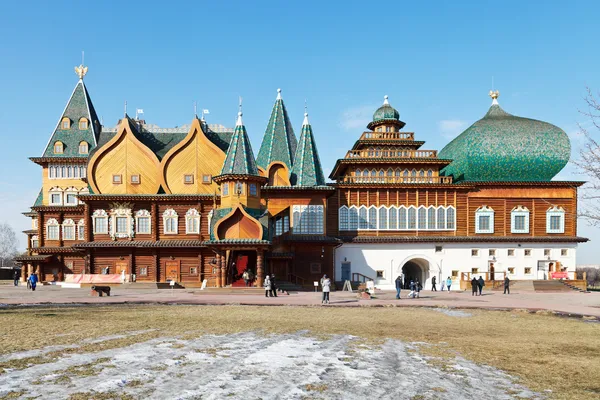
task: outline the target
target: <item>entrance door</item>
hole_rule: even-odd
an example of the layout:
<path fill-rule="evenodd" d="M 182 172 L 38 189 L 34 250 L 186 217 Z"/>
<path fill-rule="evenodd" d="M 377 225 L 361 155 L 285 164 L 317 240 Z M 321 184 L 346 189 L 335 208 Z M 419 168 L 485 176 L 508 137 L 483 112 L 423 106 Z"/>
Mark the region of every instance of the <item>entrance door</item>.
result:
<path fill-rule="evenodd" d="M 232 266 L 232 287 L 242 287 L 246 285 L 243 279 L 243 275 L 244 271 L 248 268 L 249 260 L 248 255 L 238 254 Z"/>
<path fill-rule="evenodd" d="M 173 260 L 169 261 L 166 261 L 166 272 L 165 276 L 167 281 L 173 281 L 177 282 L 180 281 L 180 261 L 178 260 Z"/>
<path fill-rule="evenodd" d="M 495 281 L 495 268 L 494 263 L 489 262 L 489 268 L 490 278 L 488 278 L 492 281 Z"/>
<path fill-rule="evenodd" d="M 128 261 L 117 261 L 116 260 L 115 265 L 116 274 L 121 275 L 123 270 L 127 275 Z"/>
<path fill-rule="evenodd" d="M 341 271 L 342 281 L 350 281 L 351 279 L 351 263 L 349 262 L 343 262 L 341 266 Z"/>

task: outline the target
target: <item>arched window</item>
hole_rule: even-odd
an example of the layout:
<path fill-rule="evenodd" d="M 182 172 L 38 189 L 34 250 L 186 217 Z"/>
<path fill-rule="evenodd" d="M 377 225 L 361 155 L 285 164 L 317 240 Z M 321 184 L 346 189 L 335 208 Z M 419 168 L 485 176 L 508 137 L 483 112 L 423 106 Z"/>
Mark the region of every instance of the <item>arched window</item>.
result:
<path fill-rule="evenodd" d="M 547 210 L 546 216 L 547 224 L 547 233 L 564 233 L 565 223 L 565 210 L 561 207 L 553 206 Z"/>
<path fill-rule="evenodd" d="M 78 222 L 77 226 L 78 234 L 78 240 L 85 240 L 85 221 L 86 220 L 82 219 Z"/>
<path fill-rule="evenodd" d="M 427 229 L 430 230 L 435 230 L 436 228 L 436 211 L 435 207 L 431 206 L 430 206 L 427 211 Z"/>
<path fill-rule="evenodd" d="M 392 230 L 396 230 L 398 229 L 397 220 L 397 209 L 395 206 L 391 206 L 389 210 L 389 219 L 388 229 Z"/>
<path fill-rule="evenodd" d="M 61 129 L 66 130 L 70 129 L 71 122 L 69 118 L 68 117 L 64 117 L 61 121 Z"/>
<path fill-rule="evenodd" d="M 371 230 L 376 230 L 378 225 L 377 222 L 377 209 L 375 206 L 371 206 L 368 211 L 368 229 Z"/>
<path fill-rule="evenodd" d="M 355 206 L 351 206 L 349 209 L 349 230 L 354 230 L 352 231 L 358 230 L 358 219 L 359 221 L 358 214 L 358 210 Z"/>
<path fill-rule="evenodd" d="M 368 155 L 369 157 L 373 157 L 375 153 L 373 148 L 369 148 L 368 151 Z"/>
<path fill-rule="evenodd" d="M 399 168 L 396 168 L 395 173 L 395 177 L 399 178 L 401 176 L 401 172 Z"/>
<path fill-rule="evenodd" d="M 393 171 L 390 167 L 387 172 L 387 176 L 389 177 L 393 177 Z"/>
<path fill-rule="evenodd" d="M 494 210 L 490 207 L 485 205 L 478 208 L 475 213 L 475 233 L 485 233 L 487 234 L 494 233 Z"/>
<path fill-rule="evenodd" d="M 151 214 L 148 210 L 142 209 L 136 212 L 135 216 L 136 234 L 151 234 Z"/>
<path fill-rule="evenodd" d="M 378 215 L 379 223 L 378 229 L 381 230 L 387 230 L 388 228 L 388 210 L 386 207 L 382 206 L 379 209 Z"/>
<path fill-rule="evenodd" d="M 88 154 L 89 148 L 88 143 L 84 141 L 83 141 L 79 143 L 79 154 Z"/>
<path fill-rule="evenodd" d="M 406 183 L 409 181 L 409 172 L 406 168 L 403 173 L 403 182 Z"/>
<path fill-rule="evenodd" d="M 427 211 L 425 207 L 421 205 L 418 209 L 418 228 L 419 230 L 423 230 L 427 229 Z"/>
<path fill-rule="evenodd" d="M 39 236 L 37 235 L 33 235 L 31 239 L 31 248 L 35 248 L 39 247 Z"/>
<path fill-rule="evenodd" d="M 413 206 L 412 206 L 408 208 L 407 219 L 408 220 L 407 227 L 408 230 L 415 230 L 417 227 L 417 212 L 415 207 Z"/>
<path fill-rule="evenodd" d="M 93 230 L 94 234 L 108 234 L 108 216 L 105 210 L 95 210 L 92 216 L 93 226 Z"/>
<path fill-rule="evenodd" d="M 358 218 L 359 225 L 359 229 L 363 230 L 368 229 L 367 209 L 364 205 L 359 208 L 359 220 Z"/>
<path fill-rule="evenodd" d="M 48 240 L 59 240 L 59 225 L 57 220 L 53 218 L 52 218 L 47 221 L 46 226 L 46 236 Z"/>
<path fill-rule="evenodd" d="M 87 130 L 88 128 L 88 120 L 85 118 L 81 118 L 79 121 L 79 130 Z"/>
<path fill-rule="evenodd" d="M 428 181 L 429 183 L 433 183 L 433 172 L 430 168 L 427 172 Z"/>
<path fill-rule="evenodd" d="M 62 154 L 64 151 L 64 147 L 62 142 L 58 141 L 54 143 L 54 153 L 57 154 Z"/>
<path fill-rule="evenodd" d="M 407 209 L 403 206 L 401 206 L 398 211 L 398 229 L 401 230 L 406 230 L 407 228 Z"/>
<path fill-rule="evenodd" d="M 372 171 L 371 169 L 371 177 L 375 177 L 377 176 L 377 172 L 374 168 Z"/>
<path fill-rule="evenodd" d="M 49 194 L 49 204 L 52 205 L 62 205 L 63 203 L 63 192 L 61 188 L 57 187 L 54 187 L 50 189 Z"/>
<path fill-rule="evenodd" d="M 77 197 L 78 193 L 78 189 L 74 187 L 68 187 L 70 188 L 66 189 L 65 194 L 64 201 L 65 199 L 65 205 L 69 205 L 73 206 L 78 204 L 78 200 Z"/>
<path fill-rule="evenodd" d="M 164 234 L 178 234 L 178 215 L 175 210 L 171 209 L 167 209 L 163 214 Z"/>
<path fill-rule="evenodd" d="M 71 219 L 66 219 L 63 221 L 62 228 L 63 240 L 75 240 L 75 224 L 73 220 Z"/>
<path fill-rule="evenodd" d="M 348 230 L 348 225 L 349 221 L 348 220 L 349 216 L 349 212 L 348 207 L 344 205 L 344 206 L 340 207 L 339 210 L 339 229 L 340 231 L 344 231 Z"/>
<path fill-rule="evenodd" d="M 445 230 L 446 228 L 446 217 L 445 208 L 440 206 L 437 210 L 437 229 L 440 230 Z"/>
<path fill-rule="evenodd" d="M 197 210 L 195 209 L 189 209 L 186 213 L 186 233 L 189 234 L 196 234 L 200 233 L 200 216 Z"/>
<path fill-rule="evenodd" d="M 521 205 L 515 207 L 511 212 L 511 233 L 529 233 L 529 210 L 525 207 Z"/>
<path fill-rule="evenodd" d="M 360 170 L 362 169 L 356 169 L 355 173 L 355 177 L 356 175 L 357 177 L 361 176 L 362 171 Z"/>
<path fill-rule="evenodd" d="M 456 225 L 455 216 L 455 208 L 451 206 L 446 209 L 446 229 L 449 230 L 454 230 Z"/>

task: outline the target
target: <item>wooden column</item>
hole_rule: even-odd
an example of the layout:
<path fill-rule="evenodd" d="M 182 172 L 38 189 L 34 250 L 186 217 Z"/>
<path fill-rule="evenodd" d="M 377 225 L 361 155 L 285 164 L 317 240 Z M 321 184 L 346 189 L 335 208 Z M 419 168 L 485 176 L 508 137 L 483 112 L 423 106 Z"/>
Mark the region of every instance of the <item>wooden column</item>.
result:
<path fill-rule="evenodd" d="M 154 250 L 153 253 L 154 262 L 155 274 L 155 278 L 154 278 L 156 282 L 160 282 L 160 262 L 158 252 L 158 250 Z"/>
<path fill-rule="evenodd" d="M 92 241 L 92 222 L 89 204 L 85 203 L 84 206 L 84 239 L 87 243 L 88 242 Z"/>
<path fill-rule="evenodd" d="M 226 253 L 224 253 L 221 257 L 221 287 L 225 287 L 227 283 L 226 274 Z"/>
<path fill-rule="evenodd" d="M 45 220 L 43 212 L 38 212 L 38 247 L 44 247 L 45 241 Z"/>
<path fill-rule="evenodd" d="M 151 205 L 151 225 L 152 239 L 156 241 L 157 239 L 158 241 L 159 218 L 157 209 L 157 205 L 154 201 Z"/>
<path fill-rule="evenodd" d="M 216 263 L 217 267 L 216 276 L 216 287 L 221 287 L 220 269 L 221 261 L 221 256 L 220 254 L 216 254 Z"/>
<path fill-rule="evenodd" d="M 127 272 L 129 282 L 131 282 L 131 275 L 137 273 L 137 269 L 135 266 L 135 256 L 133 248 L 130 252 L 129 257 L 129 269 L 128 274 Z"/>
<path fill-rule="evenodd" d="M 259 288 L 263 286 L 264 277 L 263 262 L 263 250 L 257 250 L 257 273 L 256 284 Z"/>
<path fill-rule="evenodd" d="M 63 226 L 64 219 L 64 215 L 61 211 L 61 213 L 59 213 L 58 223 L 59 221 L 59 247 L 63 247 L 64 245 Z"/>

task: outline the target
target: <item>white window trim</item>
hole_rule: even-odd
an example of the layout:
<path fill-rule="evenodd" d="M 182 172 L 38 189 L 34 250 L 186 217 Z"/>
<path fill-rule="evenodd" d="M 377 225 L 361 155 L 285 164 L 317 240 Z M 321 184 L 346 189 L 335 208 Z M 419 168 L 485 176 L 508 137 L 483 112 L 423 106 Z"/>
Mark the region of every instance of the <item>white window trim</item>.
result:
<path fill-rule="evenodd" d="M 143 209 L 136 211 L 135 220 L 136 234 L 151 234 L 152 232 L 152 222 L 151 213 L 147 210 Z M 140 217 L 149 219 L 149 231 L 147 232 L 140 232 L 139 230 L 139 226 L 138 222 Z"/>
<path fill-rule="evenodd" d="M 133 238 L 135 233 L 134 232 L 134 220 L 132 214 L 132 210 L 129 208 L 118 208 L 110 210 L 109 229 L 110 235 L 112 239 L 119 238 Z M 127 232 L 117 232 L 117 218 L 127 218 Z"/>
<path fill-rule="evenodd" d="M 563 208 L 555 206 L 548 209 L 546 213 L 546 233 L 553 233 L 560 234 L 565 232 L 565 212 Z M 551 217 L 556 216 L 560 218 L 560 225 L 558 229 L 551 229 Z"/>
<path fill-rule="evenodd" d="M 189 209 L 186 213 L 186 234 L 199 234 L 200 232 L 200 216 L 199 212 L 195 209 L 191 208 L 193 209 Z M 189 223 L 194 220 L 198 222 L 194 225 L 196 225 L 196 229 L 193 229 L 193 224 Z"/>
<path fill-rule="evenodd" d="M 31 247 L 34 248 L 39 247 L 39 236 L 37 235 L 33 235 L 30 240 L 31 242 Z M 34 246 L 34 241 L 36 241 L 38 242 L 37 246 Z"/>
<path fill-rule="evenodd" d="M 78 205 L 78 199 L 77 197 L 79 193 L 78 189 L 74 188 L 75 187 L 71 187 L 67 189 L 66 189 L 64 193 L 64 197 L 63 202 L 64 200 L 64 205 L 70 206 L 74 206 Z M 75 202 L 71 203 L 68 202 L 68 195 L 75 195 Z"/>
<path fill-rule="evenodd" d="M 529 233 L 529 222 L 530 212 L 525 206 L 519 206 L 514 208 L 511 212 L 511 233 L 525 233 L 525 234 Z M 523 216 L 525 220 L 524 223 L 524 229 L 516 229 L 515 225 L 515 221 L 517 216 Z"/>
<path fill-rule="evenodd" d="M 56 187 L 49 189 L 49 205 L 63 205 L 64 197 L 63 189 Z M 53 202 L 53 194 L 59 194 L 60 196 L 60 202 Z"/>
<path fill-rule="evenodd" d="M 325 214 L 325 207 L 322 205 L 292 205 L 292 230 L 294 234 L 324 234 Z M 311 218 L 315 218 L 314 224 L 315 230 L 311 232 Z M 298 213 L 299 221 L 295 220 Z"/>
<path fill-rule="evenodd" d="M 350 230 L 349 227 L 349 222 L 350 224 L 349 217 L 349 208 L 345 205 L 343 205 L 343 206 L 339 208 L 338 215 L 338 229 L 341 231 L 346 231 Z M 342 212 L 344 212 L 346 216 L 346 220 L 345 225 L 343 225 L 341 216 Z"/>
<path fill-rule="evenodd" d="M 62 232 L 63 240 L 76 240 L 77 236 L 76 224 L 75 223 L 72 219 L 65 219 L 62 224 Z M 73 229 L 73 237 L 71 238 L 67 238 L 65 234 L 65 228 L 67 227 L 72 227 Z"/>
<path fill-rule="evenodd" d="M 352 231 L 356 230 L 365 231 L 372 231 L 376 230 L 389 231 L 389 230 L 396 231 L 456 231 L 456 211 L 454 206 L 419 206 L 418 208 L 414 206 L 381 206 L 377 207 L 373 205 L 368 207 L 362 205 L 359 207 L 353 205 L 349 207 L 345 205 L 338 209 L 338 229 L 341 231 Z M 415 212 L 416 219 L 414 228 L 409 228 L 408 219 L 408 214 L 412 208 Z M 419 209 L 425 209 L 425 215 L 424 222 L 425 224 L 425 229 L 419 229 Z M 386 209 L 387 221 L 386 228 L 383 228 L 379 217 L 381 209 Z M 372 209 L 376 210 L 377 221 L 375 227 L 371 229 L 370 213 Z M 429 229 L 429 212 L 434 209 L 435 217 L 435 224 L 433 229 Z M 453 228 L 448 228 L 447 224 L 448 216 L 448 212 L 451 208 L 454 213 L 454 218 L 452 222 Z M 360 210 L 364 210 L 366 214 L 366 227 L 361 228 L 360 223 Z M 357 214 L 357 224 L 356 229 L 352 227 L 350 215 L 354 212 Z M 396 213 L 396 224 L 392 226 L 390 222 L 390 212 L 393 208 Z M 342 224 L 342 219 L 340 216 L 342 212 L 348 212 L 347 225 Z M 439 228 L 438 216 L 443 215 L 443 228 Z M 404 218 L 400 215 L 404 212 Z"/>
<path fill-rule="evenodd" d="M 164 234 L 178 234 L 178 215 L 174 209 L 167 209 L 163 214 L 163 228 Z M 175 230 L 173 231 L 168 231 L 167 228 L 168 227 L 167 220 L 169 219 L 175 219 Z"/>
<path fill-rule="evenodd" d="M 82 219 L 78 222 L 77 227 L 77 236 L 78 240 L 85 240 L 85 223 L 84 219 Z M 80 228 L 83 228 L 83 234 L 81 234 Z"/>
<path fill-rule="evenodd" d="M 494 233 L 494 210 L 490 207 L 485 205 L 478 208 L 475 213 L 475 232 L 477 233 L 490 234 Z M 480 226 L 480 216 L 488 216 L 490 224 L 488 229 L 482 229 Z"/>
<path fill-rule="evenodd" d="M 60 240 L 60 226 L 57 220 L 53 218 L 50 218 L 46 223 L 46 236 L 47 240 Z M 57 231 L 57 237 L 55 238 L 51 238 L 50 235 L 50 229 L 49 229 L 52 225 L 52 227 L 56 226 L 57 228 L 56 233 Z"/>
<path fill-rule="evenodd" d="M 95 210 L 92 216 L 93 226 L 93 233 L 96 234 L 108 234 L 109 230 L 108 215 L 105 210 L 99 209 L 100 210 Z M 99 219 L 105 219 L 106 223 L 105 225 L 106 227 L 106 231 L 98 231 L 96 225 L 96 220 Z"/>

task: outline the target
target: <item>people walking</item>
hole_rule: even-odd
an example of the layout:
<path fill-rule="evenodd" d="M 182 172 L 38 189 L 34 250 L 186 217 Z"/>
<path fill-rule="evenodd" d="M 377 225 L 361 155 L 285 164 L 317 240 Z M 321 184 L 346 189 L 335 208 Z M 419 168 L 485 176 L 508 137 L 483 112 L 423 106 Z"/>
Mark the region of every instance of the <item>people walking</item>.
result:
<path fill-rule="evenodd" d="M 395 281 L 395 285 L 397 294 L 396 295 L 396 299 L 400 299 L 401 297 L 400 298 L 402 283 L 402 278 L 399 274 Z"/>
<path fill-rule="evenodd" d="M 412 280 L 411 279 L 409 286 L 410 292 L 408 296 L 410 298 L 414 298 L 415 296 L 415 282 Z"/>
<path fill-rule="evenodd" d="M 267 274 L 265 277 L 264 285 L 265 291 L 265 297 L 270 297 L 271 295 L 271 283 L 270 276 Z"/>
<path fill-rule="evenodd" d="M 481 296 L 482 294 L 482 290 L 485 285 L 485 282 L 481 276 L 480 275 L 478 282 L 479 295 Z"/>
<path fill-rule="evenodd" d="M 19 282 L 19 271 L 16 269 L 14 269 L 13 274 L 14 286 L 18 286 Z"/>
<path fill-rule="evenodd" d="M 322 292 L 322 304 L 329 304 L 330 300 L 329 298 L 331 285 L 331 280 L 325 274 L 321 280 Z"/>
<path fill-rule="evenodd" d="M 248 269 L 247 269 L 243 271 L 242 277 L 245 283 L 245 286 L 248 287 L 249 285 L 250 280 L 249 279 L 249 273 Z"/>
<path fill-rule="evenodd" d="M 277 297 L 277 288 L 275 278 L 275 274 L 271 274 L 271 279 L 270 277 L 271 285 L 271 293 L 272 297 Z"/>
<path fill-rule="evenodd" d="M 446 284 L 448 292 L 452 291 L 451 290 L 452 281 L 451 277 L 448 277 L 446 281 Z"/>
<path fill-rule="evenodd" d="M 434 275 L 432 278 L 431 284 L 432 282 L 432 291 L 437 291 L 436 286 L 436 278 Z"/>
<path fill-rule="evenodd" d="M 416 298 L 419 298 L 419 295 L 422 288 L 422 286 L 419 280 L 417 279 L 415 282 L 415 292 Z"/>
<path fill-rule="evenodd" d="M 510 280 L 508 276 L 506 276 L 504 280 L 504 294 L 510 294 Z"/>
<path fill-rule="evenodd" d="M 34 273 L 30 275 L 29 280 L 32 292 L 33 291 L 35 291 L 37 286 L 38 278 L 36 274 L 37 273 Z"/>
<path fill-rule="evenodd" d="M 476 278 L 474 276 L 472 280 L 471 279 L 472 296 L 477 296 L 478 288 L 478 282 Z"/>

